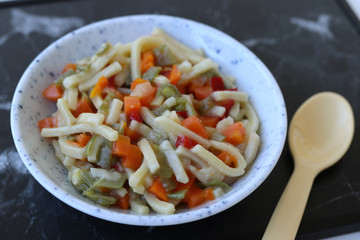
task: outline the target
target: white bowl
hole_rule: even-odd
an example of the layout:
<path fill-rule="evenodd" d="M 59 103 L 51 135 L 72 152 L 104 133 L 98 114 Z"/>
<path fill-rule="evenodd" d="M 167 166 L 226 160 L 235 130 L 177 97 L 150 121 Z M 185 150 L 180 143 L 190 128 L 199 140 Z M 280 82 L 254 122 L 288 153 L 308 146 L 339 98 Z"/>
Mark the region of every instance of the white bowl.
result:
<path fill-rule="evenodd" d="M 236 204 L 253 192 L 268 176 L 276 164 L 282 151 L 286 137 L 287 123 L 286 109 L 282 94 L 275 79 L 265 66 L 256 56 L 240 43 L 221 31 L 200 23 L 176 17 L 160 15 L 135 15 L 115 18 L 102 21 L 91 24 L 69 33 L 53 43 L 38 55 L 26 70 L 19 82 L 13 97 L 11 112 L 11 128 L 15 144 L 22 160 L 30 172 L 43 187 L 63 202 L 87 214 L 113 222 L 135 225 L 174 225 L 198 220 L 218 213 Z M 195 49 L 202 48 L 209 57 L 219 64 L 220 70 L 227 75 L 236 76 L 238 88 L 248 93 L 250 101 L 258 113 L 261 123 L 261 148 L 255 161 L 241 178 L 232 186 L 232 190 L 221 197 L 191 210 L 183 210 L 171 215 L 159 215 L 154 213 L 146 216 L 141 216 L 119 209 L 104 208 L 95 204 L 77 192 L 67 179 L 67 171 L 55 157 L 52 147 L 47 141 L 40 137 L 37 122 L 55 112 L 55 104 L 44 99 L 41 94 L 42 90 L 61 74 L 62 67 L 68 62 L 92 55 L 103 42 L 108 41 L 114 44 L 118 42 L 126 43 L 145 35 L 149 35 L 154 27 L 160 27 L 178 40 Z"/>

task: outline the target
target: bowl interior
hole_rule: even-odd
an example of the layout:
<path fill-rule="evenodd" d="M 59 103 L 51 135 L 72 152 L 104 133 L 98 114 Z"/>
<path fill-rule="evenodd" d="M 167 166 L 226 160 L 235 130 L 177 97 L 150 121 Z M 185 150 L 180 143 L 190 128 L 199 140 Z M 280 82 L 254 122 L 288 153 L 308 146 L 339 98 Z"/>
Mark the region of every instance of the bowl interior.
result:
<path fill-rule="evenodd" d="M 217 213 L 232 206 L 247 196 L 259 186 L 269 174 L 275 165 L 282 151 L 286 135 L 287 123 L 285 104 L 280 90 L 275 79 L 259 59 L 244 46 L 229 36 L 211 27 L 193 21 L 170 16 L 156 15 L 135 15 L 106 20 L 83 27 L 68 34 L 56 41 L 44 50 L 30 65 L 22 77 L 15 91 L 11 111 L 11 127 L 16 147 L 25 165 L 38 182 L 59 199 L 77 209 L 93 216 L 115 222 L 136 225 L 170 225 L 194 221 Z M 37 125 L 38 121 L 52 114 L 56 108 L 55 104 L 44 99 L 41 94 L 42 90 L 60 75 L 62 67 L 68 62 L 92 55 L 102 43 L 108 41 L 114 44 L 118 42 L 127 43 L 145 35 L 149 35 L 154 27 L 162 28 L 176 39 L 194 49 L 202 48 L 207 56 L 219 64 L 220 71 L 237 79 L 237 85 L 239 89 L 248 93 L 250 100 L 258 114 L 261 122 L 260 127 L 261 147 L 255 162 L 247 169 L 247 173 L 234 184 L 232 190 L 220 198 L 194 209 L 180 211 L 173 215 L 163 216 L 154 214 L 147 216 L 138 216 L 126 211 L 103 208 L 82 197 L 67 180 L 67 170 L 56 160 L 51 144 L 40 137 Z"/>

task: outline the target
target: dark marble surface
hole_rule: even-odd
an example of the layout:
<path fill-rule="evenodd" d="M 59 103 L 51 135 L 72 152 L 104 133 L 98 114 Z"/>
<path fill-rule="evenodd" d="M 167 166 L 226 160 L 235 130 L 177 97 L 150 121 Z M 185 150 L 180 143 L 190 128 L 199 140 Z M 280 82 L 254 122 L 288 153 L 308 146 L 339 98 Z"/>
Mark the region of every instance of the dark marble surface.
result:
<path fill-rule="evenodd" d="M 227 33 L 243 43 L 262 59 L 276 78 L 283 92 L 290 120 L 299 105 L 310 96 L 321 91 L 335 91 L 345 96 L 351 103 L 355 113 L 356 129 L 353 143 L 349 151 L 339 163 L 319 175 L 315 181 L 298 234 L 297 239 L 317 239 L 360 230 L 360 158 L 359 145 L 360 37 L 342 9 L 336 1 L 325 0 L 307 1 L 288 0 L 254 1 L 239 0 L 225 1 L 206 0 L 194 1 L 187 0 L 177 1 L 73 1 L 16 5 L 7 5 L 0 7 L 0 135 L 0 239 L 228 239 L 232 238 L 253 239 L 260 239 L 293 169 L 292 159 L 287 144 L 275 169 L 265 182 L 252 194 L 234 207 L 207 219 L 177 226 L 161 227 L 137 227 L 111 223 L 88 216 L 66 205 L 54 197 L 38 184 L 22 163 L 13 144 L 10 128 L 10 108 L 12 96 L 18 81 L 28 65 L 42 49 L 64 34 L 78 27 L 102 19 L 125 15 L 145 13 L 155 13 L 173 15 L 192 19 L 215 27 Z"/>

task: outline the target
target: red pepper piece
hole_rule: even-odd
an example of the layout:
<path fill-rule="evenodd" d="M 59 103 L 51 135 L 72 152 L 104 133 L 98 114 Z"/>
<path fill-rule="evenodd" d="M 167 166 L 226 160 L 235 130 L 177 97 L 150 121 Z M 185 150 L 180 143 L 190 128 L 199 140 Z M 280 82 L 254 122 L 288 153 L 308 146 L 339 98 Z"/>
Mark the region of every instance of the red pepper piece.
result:
<path fill-rule="evenodd" d="M 220 77 L 216 77 L 216 76 L 211 78 L 211 86 L 214 92 L 215 91 L 225 90 L 225 86 L 222 78 Z"/>
<path fill-rule="evenodd" d="M 175 147 L 179 147 L 177 146 L 181 145 L 189 149 L 190 149 L 196 145 L 198 144 L 195 140 L 191 140 L 193 139 L 186 137 L 188 136 L 179 136 L 176 141 L 175 146 Z"/>

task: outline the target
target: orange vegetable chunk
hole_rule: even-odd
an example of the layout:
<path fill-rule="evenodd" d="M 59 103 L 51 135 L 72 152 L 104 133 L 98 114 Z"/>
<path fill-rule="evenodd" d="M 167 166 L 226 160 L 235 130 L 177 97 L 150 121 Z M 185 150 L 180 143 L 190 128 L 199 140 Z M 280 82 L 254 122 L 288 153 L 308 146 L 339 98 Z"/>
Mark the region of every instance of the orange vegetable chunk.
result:
<path fill-rule="evenodd" d="M 136 170 L 141 166 L 142 162 L 142 153 L 140 149 L 135 145 L 130 144 L 129 146 L 129 150 L 126 156 L 122 157 L 122 164 L 124 167 Z"/>
<path fill-rule="evenodd" d="M 182 121 L 182 125 L 200 136 L 206 139 L 208 138 L 208 135 L 206 130 L 200 119 L 195 116 L 190 116 Z"/>
<path fill-rule="evenodd" d="M 48 117 L 43 119 L 38 122 L 38 127 L 40 131 L 44 128 L 53 128 L 57 127 L 57 118 L 55 117 Z"/>
<path fill-rule="evenodd" d="M 140 111 L 141 104 L 139 96 L 125 96 L 124 99 L 124 109 L 126 115 L 127 115 L 132 111 Z"/>
<path fill-rule="evenodd" d="M 237 145 L 241 144 L 244 140 L 245 136 L 245 128 L 241 122 L 236 122 L 234 123 L 224 130 L 222 134 L 225 136 L 225 141 L 232 144 L 236 146 Z"/>
<path fill-rule="evenodd" d="M 47 99 L 54 102 L 57 102 L 58 99 L 62 97 L 64 91 L 63 90 L 61 86 L 54 83 L 53 83 L 45 89 L 42 93 L 43 96 Z"/>
<path fill-rule="evenodd" d="M 155 58 L 153 52 L 150 50 L 146 51 L 141 54 L 140 66 L 140 69 L 142 74 L 148 70 L 150 68 L 154 66 L 154 62 Z"/>
<path fill-rule="evenodd" d="M 103 77 L 100 77 L 97 83 L 94 87 L 92 91 L 91 92 L 90 97 L 92 98 L 98 95 L 101 95 L 102 92 L 105 87 L 107 87 L 108 83 L 108 79 L 106 77 L 102 76 Z"/>
<path fill-rule="evenodd" d="M 230 167 L 237 167 L 237 161 L 236 157 L 235 157 L 228 152 L 226 151 L 221 152 L 219 155 L 216 156 L 221 160 L 227 165 Z"/>
<path fill-rule="evenodd" d="M 152 184 L 148 189 L 149 192 L 156 196 L 159 200 L 164 201 L 168 201 L 167 193 L 165 188 L 162 183 L 159 177 L 157 176 L 156 176 Z"/>

